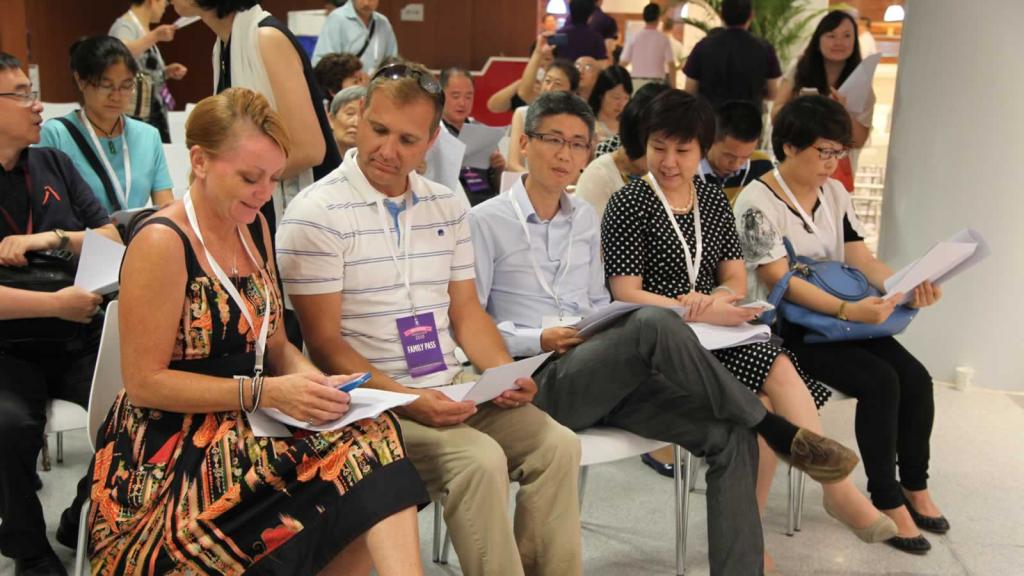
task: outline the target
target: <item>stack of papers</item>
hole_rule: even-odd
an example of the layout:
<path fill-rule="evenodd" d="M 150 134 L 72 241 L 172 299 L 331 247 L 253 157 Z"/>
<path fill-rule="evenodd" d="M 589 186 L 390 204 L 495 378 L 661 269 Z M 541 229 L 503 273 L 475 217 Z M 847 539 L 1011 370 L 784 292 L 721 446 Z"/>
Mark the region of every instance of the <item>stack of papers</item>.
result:
<path fill-rule="evenodd" d="M 914 288 L 926 280 L 938 285 L 962 273 L 988 256 L 991 252 L 983 237 L 977 232 L 971 229 L 964 229 L 945 241 L 939 242 L 933 246 L 921 257 L 894 274 L 885 281 L 886 299 L 892 298 L 896 293 L 904 293 L 899 303 L 904 305 L 912 300 Z"/>
<path fill-rule="evenodd" d="M 518 378 L 530 377 L 553 352 L 549 352 L 486 370 L 476 382 L 441 387 L 436 389 L 455 401 L 470 401 L 479 404 L 492 400 L 507 390 L 513 390 L 519 387 L 514 383 Z"/>
<path fill-rule="evenodd" d="M 715 350 L 735 347 L 762 342 L 768 342 L 771 337 L 770 328 L 766 325 L 745 323 L 738 326 L 722 326 L 703 323 L 687 323 L 694 332 L 703 346 L 708 350 Z"/>
<path fill-rule="evenodd" d="M 578 336 L 585 339 L 606 329 L 620 318 L 625 315 L 643 307 L 656 307 L 653 305 L 615 301 L 610 304 L 597 310 L 581 320 L 573 326 L 578 332 Z M 682 317 L 686 312 L 686 308 L 679 306 L 668 308 L 674 311 Z"/>
<path fill-rule="evenodd" d="M 856 69 L 850 74 L 837 91 L 846 97 L 846 109 L 855 115 L 860 115 L 865 111 L 872 89 L 873 78 L 878 64 L 881 58 L 881 53 L 875 53 L 862 60 Z"/>
<path fill-rule="evenodd" d="M 200 20 L 200 16 L 193 16 L 189 17 L 179 17 L 173 24 L 175 28 L 180 29 L 190 25 Z"/>
<path fill-rule="evenodd" d="M 497 150 L 498 144 L 507 131 L 507 127 L 494 127 L 477 123 L 465 123 L 457 138 L 466 145 L 462 165 L 480 169 L 487 169 L 490 165 L 490 155 Z"/>
<path fill-rule="evenodd" d="M 449 132 L 443 124 L 439 128 L 439 135 L 425 156 L 426 170 L 423 176 L 454 191 L 460 189 L 459 176 L 467 145 L 461 141 Z"/>
<path fill-rule="evenodd" d="M 85 233 L 74 285 L 86 291 L 101 295 L 106 295 L 118 290 L 120 269 L 126 247 L 91 229 L 87 229 Z"/>
<path fill-rule="evenodd" d="M 344 427 L 359 420 L 376 417 L 386 410 L 410 404 L 420 396 L 366 388 L 360 388 L 350 392 L 350 407 L 348 412 L 337 420 L 317 425 L 311 424 L 297 420 L 276 409 L 259 409 L 255 414 L 247 415 L 254 434 L 259 437 L 289 437 L 293 433 L 284 425 L 316 432 L 330 431 Z"/>

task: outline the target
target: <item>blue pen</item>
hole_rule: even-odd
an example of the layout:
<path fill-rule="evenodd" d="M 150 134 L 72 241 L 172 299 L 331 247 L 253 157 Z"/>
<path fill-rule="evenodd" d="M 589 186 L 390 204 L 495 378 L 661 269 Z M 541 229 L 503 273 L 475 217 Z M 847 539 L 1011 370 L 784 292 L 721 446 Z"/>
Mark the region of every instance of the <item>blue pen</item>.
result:
<path fill-rule="evenodd" d="M 344 392 L 348 393 L 369 381 L 372 377 L 371 372 L 367 372 L 341 385 L 338 389 Z"/>

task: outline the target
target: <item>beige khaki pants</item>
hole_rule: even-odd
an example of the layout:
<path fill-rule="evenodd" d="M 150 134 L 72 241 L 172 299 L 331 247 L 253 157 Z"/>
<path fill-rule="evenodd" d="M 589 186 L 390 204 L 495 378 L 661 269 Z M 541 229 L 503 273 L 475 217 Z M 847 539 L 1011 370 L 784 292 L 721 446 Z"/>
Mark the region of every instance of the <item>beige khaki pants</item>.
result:
<path fill-rule="evenodd" d="M 445 518 L 463 573 L 469 576 L 574 576 L 582 573 L 580 523 L 577 492 L 580 446 L 575 434 L 532 405 L 505 410 L 488 403 L 461 425 L 435 429 L 404 418 L 401 423 L 408 456 L 422 477 L 431 495 L 442 499 Z M 510 480 L 521 484 L 516 499 L 514 523 L 508 517 L 508 485 Z"/>

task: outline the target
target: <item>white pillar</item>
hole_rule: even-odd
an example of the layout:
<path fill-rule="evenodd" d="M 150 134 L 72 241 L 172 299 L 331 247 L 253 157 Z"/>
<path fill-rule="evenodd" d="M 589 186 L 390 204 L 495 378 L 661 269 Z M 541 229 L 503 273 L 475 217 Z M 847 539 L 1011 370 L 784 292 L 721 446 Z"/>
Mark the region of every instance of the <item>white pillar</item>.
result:
<path fill-rule="evenodd" d="M 976 370 L 975 382 L 981 387 L 1024 390 L 1024 140 L 1024 51 L 1021 47 L 1020 23 L 1024 18 L 1024 3 L 1019 0 L 907 0 L 893 117 L 880 250 L 881 257 L 897 270 L 934 243 L 967 226 L 984 234 L 994 252 L 985 262 L 945 286 L 945 298 L 935 308 L 923 310 L 901 340 L 927 367 L 937 380 L 953 381 L 955 366 L 968 365 Z"/>

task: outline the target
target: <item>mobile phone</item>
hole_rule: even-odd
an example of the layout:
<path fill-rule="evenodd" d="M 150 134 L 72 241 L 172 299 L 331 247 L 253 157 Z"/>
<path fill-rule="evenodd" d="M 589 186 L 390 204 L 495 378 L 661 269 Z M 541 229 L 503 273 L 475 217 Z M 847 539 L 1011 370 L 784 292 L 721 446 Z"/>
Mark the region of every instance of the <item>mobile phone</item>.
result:
<path fill-rule="evenodd" d="M 771 304 L 767 302 L 759 300 L 755 300 L 750 302 L 739 305 L 739 307 L 744 308 L 763 308 L 767 311 L 774 310 L 775 307 Z"/>
<path fill-rule="evenodd" d="M 371 380 L 372 376 L 371 372 L 367 372 L 339 386 L 338 389 L 346 393 L 350 392 Z"/>
<path fill-rule="evenodd" d="M 554 47 L 560 47 L 567 46 L 568 42 L 568 38 L 567 34 L 563 33 L 556 33 L 547 37 L 547 43 Z"/>

